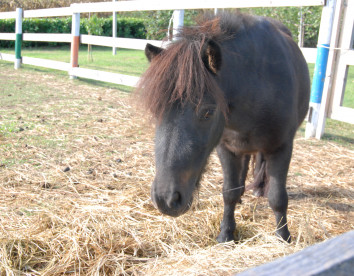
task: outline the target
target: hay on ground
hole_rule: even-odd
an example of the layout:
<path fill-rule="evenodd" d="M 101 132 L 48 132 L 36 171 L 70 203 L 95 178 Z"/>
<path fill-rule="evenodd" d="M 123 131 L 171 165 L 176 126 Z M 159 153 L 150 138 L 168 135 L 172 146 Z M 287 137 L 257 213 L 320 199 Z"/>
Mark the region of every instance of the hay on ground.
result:
<path fill-rule="evenodd" d="M 297 138 L 288 180 L 289 202 L 289 226 L 293 239 L 290 245 L 280 242 L 274 234 L 274 218 L 266 199 L 255 198 L 249 193 L 245 194 L 242 204 L 235 210 L 237 243 L 217 244 L 215 239 L 218 233 L 223 209 L 221 190 L 222 176 L 220 165 L 215 153 L 211 156 L 207 171 L 202 180 L 200 191 L 191 211 L 179 218 L 171 218 L 161 215 L 153 206 L 150 199 L 150 187 L 154 174 L 153 129 L 146 115 L 134 108 L 127 94 L 111 88 L 88 85 L 78 81 L 70 82 L 65 78 L 33 71 L 13 71 L 11 67 L 3 66 L 0 81 L 1 87 L 14 87 L 14 96 L 18 88 L 41 97 L 43 101 L 18 102 L 12 107 L 10 103 L 1 106 L 0 130 L 4 130 L 6 124 L 8 132 L 1 131 L 0 144 L 0 275 L 229 275 L 298 251 L 308 246 L 325 240 L 353 229 L 354 217 L 354 152 L 334 143 Z M 36 82 L 37 88 L 31 88 Z"/>

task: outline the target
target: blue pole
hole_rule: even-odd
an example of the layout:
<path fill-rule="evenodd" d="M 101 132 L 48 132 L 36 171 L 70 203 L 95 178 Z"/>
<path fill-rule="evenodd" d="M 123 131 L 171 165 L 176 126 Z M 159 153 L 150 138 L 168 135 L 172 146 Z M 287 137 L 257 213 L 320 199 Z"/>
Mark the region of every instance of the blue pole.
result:
<path fill-rule="evenodd" d="M 310 102 L 313 103 L 317 103 L 317 104 L 321 103 L 322 96 L 325 78 L 329 51 L 329 44 L 322 44 L 317 46 L 317 54 L 314 72 L 314 77 L 313 77 L 311 93 Z"/>

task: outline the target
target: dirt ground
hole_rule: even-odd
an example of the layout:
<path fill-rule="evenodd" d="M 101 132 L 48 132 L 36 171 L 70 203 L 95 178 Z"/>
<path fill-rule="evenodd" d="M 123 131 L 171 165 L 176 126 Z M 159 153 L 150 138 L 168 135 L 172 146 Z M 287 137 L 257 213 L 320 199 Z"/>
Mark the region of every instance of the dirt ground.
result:
<path fill-rule="evenodd" d="M 220 165 L 214 152 L 211 157 L 193 206 L 188 213 L 178 218 L 171 218 L 160 214 L 153 206 L 150 199 L 150 187 L 154 174 L 154 130 L 148 114 L 138 108 L 130 94 L 104 84 L 78 80 L 70 81 L 67 75 L 27 68 L 15 71 L 12 64 L 0 61 L 0 275 L 229 275 L 298 251 L 308 246 L 352 230 L 354 223 L 354 152 L 352 148 L 328 141 L 306 140 L 299 134 L 296 139 L 294 152 L 288 179 L 289 207 L 288 215 L 289 225 L 293 240 L 291 244 L 282 243 L 274 235 L 274 217 L 265 198 L 255 198 L 249 191 L 244 195 L 242 204 L 237 207 L 235 214 L 237 223 L 236 242 L 218 245 L 215 239 L 218 233 L 223 209 L 221 190 L 223 180 Z"/>

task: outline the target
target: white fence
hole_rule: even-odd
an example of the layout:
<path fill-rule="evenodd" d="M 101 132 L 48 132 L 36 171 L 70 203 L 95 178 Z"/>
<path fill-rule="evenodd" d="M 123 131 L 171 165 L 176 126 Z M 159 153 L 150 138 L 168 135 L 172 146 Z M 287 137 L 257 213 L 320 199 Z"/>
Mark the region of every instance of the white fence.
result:
<path fill-rule="evenodd" d="M 74 21 L 80 18 L 80 13 L 99 12 L 136 11 L 159 10 L 205 9 L 224 8 L 268 7 L 301 6 L 321 6 L 325 5 L 326 0 L 254 0 L 250 1 L 238 0 L 221 0 L 217 1 L 213 0 L 180 1 L 148 0 L 150 1 L 130 1 L 108 2 L 73 4 L 69 7 L 64 8 L 27 10 L 23 12 L 23 18 L 49 17 L 72 16 Z M 147 43 L 162 47 L 164 47 L 168 44 L 161 41 L 153 40 L 134 39 L 107 37 L 90 35 L 81 35 L 77 33 L 77 26 L 75 34 L 74 25 L 71 34 L 45 34 L 23 33 L 23 41 L 63 42 L 72 43 L 71 52 L 72 62 L 68 63 L 36 58 L 22 57 L 22 63 L 27 64 L 61 70 L 68 71 L 71 76 L 95 79 L 96 80 L 131 86 L 135 86 L 139 78 L 130 76 L 78 67 L 73 60 L 77 55 L 78 47 L 72 47 L 76 43 L 87 44 L 110 47 L 114 47 L 143 50 Z M 317 52 L 316 48 L 301 48 L 302 51 L 308 63 L 315 63 Z M 332 114 L 336 119 L 341 119 L 334 110 L 338 110 L 342 111 L 345 109 L 332 108 L 332 113 L 326 102 L 326 110 L 322 112 L 322 116 L 320 120 L 324 121 L 326 116 Z M 333 81 L 328 79 L 324 92 L 329 99 L 337 99 L 341 96 L 333 96 L 334 92 L 331 85 Z M 0 33 L 0 40 L 16 40 L 16 35 L 12 33 Z M 16 12 L 5 12 L 0 14 L 0 19 L 16 18 Z M 0 60 L 16 61 L 15 55 L 5 54 L 0 53 Z M 352 122 L 354 119 L 348 120 L 348 116 L 344 116 L 343 120 Z M 354 0 L 348 0 L 350 8 Z M 346 23 L 346 28 L 350 29 L 350 23 Z M 332 69 L 328 74 L 332 76 Z M 336 1 L 342 3 L 343 0 Z"/>
<path fill-rule="evenodd" d="M 257 0 L 253 1 L 235 0 L 232 1 L 228 0 L 213 1 L 209 0 L 200 0 L 198 1 L 180 1 L 176 2 L 166 1 L 127 1 L 74 4 L 66 8 L 27 10 L 23 11 L 23 18 L 48 17 L 71 16 L 75 14 L 91 12 L 139 11 L 154 10 L 198 9 L 215 8 L 264 7 L 295 6 L 306 6 L 323 5 L 325 0 Z M 68 71 L 71 76 L 83 77 L 126 85 L 134 86 L 138 79 L 137 77 L 125 76 L 118 74 L 82 68 L 74 67 L 67 63 L 49 60 L 34 58 L 22 57 L 22 63 Z M 136 39 L 118 38 L 107 37 L 88 35 L 80 35 L 80 43 L 102 46 L 143 50 L 147 42 L 157 46 L 167 46 L 160 41 Z M 23 41 L 62 42 L 73 43 L 73 34 L 43 34 L 23 33 Z M 303 52 L 308 62 L 314 63 L 316 56 L 316 49 L 304 48 Z M 5 33 L 0 33 L 0 40 L 16 40 L 15 34 Z M 16 12 L 0 13 L 0 19 L 9 18 L 16 18 Z M 15 60 L 15 56 L 1 54 L 0 59 L 11 61 Z"/>

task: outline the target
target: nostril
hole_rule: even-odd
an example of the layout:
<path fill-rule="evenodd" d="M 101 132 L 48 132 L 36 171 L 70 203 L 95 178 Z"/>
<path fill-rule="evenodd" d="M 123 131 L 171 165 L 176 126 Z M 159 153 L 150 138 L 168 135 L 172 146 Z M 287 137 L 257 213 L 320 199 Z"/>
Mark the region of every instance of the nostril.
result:
<path fill-rule="evenodd" d="M 180 206 L 181 200 L 181 194 L 179 192 L 175 191 L 169 198 L 167 202 L 168 207 L 171 208 L 177 208 L 179 204 Z"/>

